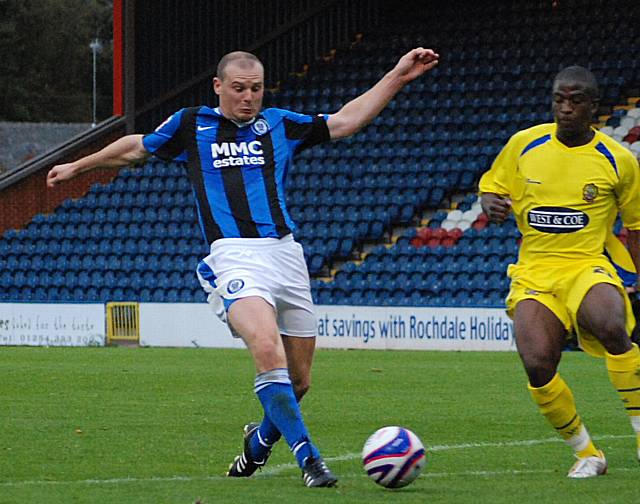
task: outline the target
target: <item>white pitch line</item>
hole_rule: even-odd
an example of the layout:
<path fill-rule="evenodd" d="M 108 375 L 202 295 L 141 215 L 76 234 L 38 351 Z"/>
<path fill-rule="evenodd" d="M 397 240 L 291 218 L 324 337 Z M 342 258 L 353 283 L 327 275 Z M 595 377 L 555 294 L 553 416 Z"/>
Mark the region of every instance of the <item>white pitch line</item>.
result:
<path fill-rule="evenodd" d="M 105 485 L 135 483 L 161 482 L 223 481 L 229 478 L 219 475 L 197 477 L 187 476 L 154 477 L 144 478 L 129 477 L 123 478 L 72 480 L 33 480 L 11 481 L 0 481 L 0 487 L 11 487 L 45 485 Z M 564 442 L 559 438 L 554 437 L 543 439 L 519 440 L 503 442 L 488 442 L 466 443 L 451 445 L 439 445 L 427 446 L 427 452 L 432 452 L 493 447 L 529 446 L 542 444 Z M 555 470 L 505 470 L 503 471 L 470 471 L 448 472 L 425 472 L 421 477 L 479 476 L 490 476 L 551 473 Z M 296 464 L 287 463 L 269 467 L 255 476 L 258 478 L 274 476 L 288 470 L 298 468 Z M 333 457 L 324 457 L 329 462 L 354 460 L 361 457 L 361 453 L 349 453 Z M 619 439 L 635 438 L 635 435 L 602 435 L 593 437 L 594 440 Z M 619 468 L 614 471 L 637 471 L 636 469 L 624 468 Z"/>
<path fill-rule="evenodd" d="M 520 440 L 501 442 L 488 442 L 466 443 L 455 445 L 436 445 L 427 447 L 428 451 L 445 451 L 457 449 L 461 449 L 491 447 L 531 446 L 535 445 L 551 443 L 562 443 L 565 441 L 558 437 L 552 437 L 548 438 L 536 440 Z M 598 436 L 591 436 L 595 440 L 618 439 L 635 438 L 635 435 L 602 435 Z"/>
<path fill-rule="evenodd" d="M 557 473 L 559 470 L 549 469 L 541 469 L 539 470 L 512 470 L 490 471 L 470 471 L 448 472 L 436 472 L 426 471 L 422 473 L 420 477 L 432 478 L 458 476 L 476 476 L 485 477 L 511 475 L 536 474 L 544 474 Z M 639 469 L 633 468 L 616 468 L 610 472 L 633 472 L 637 473 Z"/>
<path fill-rule="evenodd" d="M 149 482 L 171 482 L 210 481 L 229 479 L 225 476 L 217 476 L 205 476 L 199 477 L 181 476 L 140 478 L 132 477 L 122 478 L 100 479 L 70 480 L 33 480 L 11 481 L 0 481 L 0 487 L 12 487 L 38 485 L 104 485 Z"/>
<path fill-rule="evenodd" d="M 431 452 L 446 451 L 464 449 L 473 449 L 491 447 L 505 447 L 530 446 L 551 443 L 563 443 L 564 441 L 559 437 L 552 437 L 543 439 L 520 440 L 500 442 L 488 442 L 466 443 L 451 445 L 438 445 L 426 446 L 427 453 Z M 271 476 L 276 475 L 286 470 L 297 468 L 296 464 L 287 463 L 272 466 L 265 469 L 255 476 Z M 327 462 L 359 459 L 362 453 L 349 453 L 334 457 L 324 457 Z M 635 435 L 602 435 L 600 436 L 591 436 L 594 440 L 635 438 Z"/>

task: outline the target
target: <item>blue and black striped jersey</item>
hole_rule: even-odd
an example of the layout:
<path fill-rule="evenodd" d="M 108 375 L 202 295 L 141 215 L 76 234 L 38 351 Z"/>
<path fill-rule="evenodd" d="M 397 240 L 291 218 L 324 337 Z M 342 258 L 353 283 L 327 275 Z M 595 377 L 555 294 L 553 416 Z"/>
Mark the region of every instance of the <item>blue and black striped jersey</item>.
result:
<path fill-rule="evenodd" d="M 200 225 L 208 244 L 220 238 L 239 238 L 282 237 L 292 232 L 295 226 L 287 210 L 285 199 L 285 180 L 295 153 L 330 139 L 325 116 L 310 116 L 273 108 L 263 110 L 251 123 L 239 125 L 223 116 L 218 110 L 203 106 L 181 109 L 166 120 L 153 132 L 142 138 L 146 150 L 164 160 L 185 161 L 196 200 Z"/>

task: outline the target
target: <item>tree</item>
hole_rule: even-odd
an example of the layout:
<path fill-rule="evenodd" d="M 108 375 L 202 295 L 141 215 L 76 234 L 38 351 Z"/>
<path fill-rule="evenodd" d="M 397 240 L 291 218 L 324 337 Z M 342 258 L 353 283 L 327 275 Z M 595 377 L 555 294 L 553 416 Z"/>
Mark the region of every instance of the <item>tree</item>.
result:
<path fill-rule="evenodd" d="M 54 122 L 92 122 L 92 54 L 88 44 L 96 37 L 101 40 L 103 49 L 98 58 L 98 89 L 99 103 L 98 116 L 103 119 L 111 115 L 112 77 L 112 0 L 0 0 L 0 59 L 3 69 L 0 79 L 0 120 L 9 121 Z"/>

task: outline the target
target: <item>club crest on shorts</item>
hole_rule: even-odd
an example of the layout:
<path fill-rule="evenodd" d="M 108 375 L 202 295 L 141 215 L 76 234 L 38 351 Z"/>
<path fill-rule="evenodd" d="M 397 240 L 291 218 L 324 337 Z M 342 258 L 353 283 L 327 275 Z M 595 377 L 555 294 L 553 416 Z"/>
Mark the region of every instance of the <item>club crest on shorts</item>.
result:
<path fill-rule="evenodd" d="M 229 282 L 227 286 L 227 290 L 229 294 L 234 294 L 241 290 L 244 286 L 245 284 L 243 280 L 241 279 L 234 279 Z"/>
<path fill-rule="evenodd" d="M 594 184 L 590 183 L 583 186 L 583 198 L 585 202 L 592 203 L 596 199 L 599 193 L 598 187 Z"/>
<path fill-rule="evenodd" d="M 259 119 L 255 121 L 251 127 L 254 132 L 258 135 L 263 135 L 268 131 L 269 127 L 269 126 L 266 120 L 262 119 Z"/>

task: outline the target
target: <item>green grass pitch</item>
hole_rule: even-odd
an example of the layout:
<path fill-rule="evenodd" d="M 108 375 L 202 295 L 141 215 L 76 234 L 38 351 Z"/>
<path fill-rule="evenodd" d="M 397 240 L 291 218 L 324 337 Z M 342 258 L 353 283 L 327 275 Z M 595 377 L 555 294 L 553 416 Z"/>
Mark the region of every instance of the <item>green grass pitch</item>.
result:
<path fill-rule="evenodd" d="M 635 457 L 635 442 L 628 419 L 607 378 L 603 362 L 581 353 L 564 353 L 561 372 L 574 391 L 579 410 L 596 442 L 606 452 L 610 467 L 608 476 L 576 482 L 565 477 L 573 461 L 571 450 L 561 442 L 532 404 L 518 357 L 515 353 L 350 351 L 317 350 L 312 388 L 302 405 L 310 432 L 340 480 L 338 489 L 305 489 L 288 449 L 280 442 L 264 471 L 249 479 L 225 479 L 226 468 L 241 447 L 241 424 L 259 418 L 260 406 L 252 391 L 254 372 L 247 351 L 206 349 L 58 348 L 0 348 L 0 503 L 272 503 L 554 503 L 629 503 L 638 501 L 640 468 Z M 374 484 L 364 473 L 358 456 L 365 439 L 378 427 L 395 424 L 411 428 L 427 446 L 427 468 L 414 484 L 399 490 L 386 490 Z"/>

